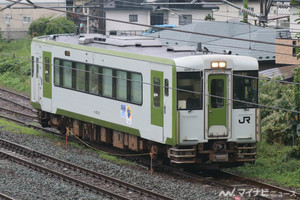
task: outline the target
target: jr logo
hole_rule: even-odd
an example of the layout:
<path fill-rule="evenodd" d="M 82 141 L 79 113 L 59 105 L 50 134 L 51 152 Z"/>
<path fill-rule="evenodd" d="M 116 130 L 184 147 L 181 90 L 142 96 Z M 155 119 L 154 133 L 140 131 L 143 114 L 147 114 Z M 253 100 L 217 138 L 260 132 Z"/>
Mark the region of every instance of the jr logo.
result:
<path fill-rule="evenodd" d="M 241 124 L 245 124 L 243 123 L 248 122 L 250 125 L 250 117 L 248 116 L 244 116 L 246 117 L 243 117 L 242 121 L 240 118 L 239 123 Z"/>

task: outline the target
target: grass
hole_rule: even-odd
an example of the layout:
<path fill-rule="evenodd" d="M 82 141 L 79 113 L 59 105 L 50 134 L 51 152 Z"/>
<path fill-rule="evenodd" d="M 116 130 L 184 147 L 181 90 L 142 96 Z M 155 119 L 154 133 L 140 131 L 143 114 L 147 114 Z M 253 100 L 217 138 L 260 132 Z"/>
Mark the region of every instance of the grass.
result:
<path fill-rule="evenodd" d="M 18 134 L 32 135 L 35 136 L 49 139 L 55 142 L 58 142 L 65 143 L 60 141 L 62 139 L 54 135 L 50 134 L 43 133 L 37 130 L 19 125 L 13 122 L 8 121 L 4 119 L 0 119 L 0 127 L 2 131 L 7 132 Z M 101 151 L 96 151 L 97 155 L 101 158 L 117 164 L 133 165 L 136 163 L 120 159 L 115 156 L 113 156 Z M 79 144 L 74 142 L 68 142 L 68 145 L 73 147 L 74 148 L 86 150 L 88 149 L 82 145 Z M 90 149 L 90 151 L 96 152 L 95 151 Z"/>
<path fill-rule="evenodd" d="M 292 147 L 282 145 L 277 143 L 271 144 L 266 143 L 264 137 L 263 140 L 258 143 L 257 155 L 257 159 L 254 165 L 250 164 L 236 168 L 228 169 L 228 171 L 240 174 L 247 177 L 252 178 L 260 179 L 271 184 L 278 185 L 282 187 L 291 187 L 296 188 L 296 190 L 300 191 L 300 159 L 290 158 L 289 153 L 292 149 Z"/>
<path fill-rule="evenodd" d="M 12 63 L 19 63 L 19 69 L 14 71 L 8 71 L 0 74 L 0 85 L 12 90 L 22 93 L 29 96 L 30 92 L 30 76 L 28 72 L 30 72 L 30 61 L 31 47 L 30 49 L 31 40 L 23 39 L 18 40 L 13 40 L 9 42 L 8 41 L 0 40 L 0 59 L 6 59 L 7 65 L 12 65 Z"/>

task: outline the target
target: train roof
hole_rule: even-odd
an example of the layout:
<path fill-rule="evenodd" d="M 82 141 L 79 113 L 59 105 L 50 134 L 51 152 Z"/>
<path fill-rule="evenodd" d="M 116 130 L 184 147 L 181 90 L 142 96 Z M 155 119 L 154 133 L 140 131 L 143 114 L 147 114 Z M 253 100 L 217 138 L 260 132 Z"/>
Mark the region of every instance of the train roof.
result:
<path fill-rule="evenodd" d="M 63 35 L 57 35 L 41 36 L 33 39 L 34 42 L 42 43 L 74 49 L 78 49 L 93 52 L 102 52 L 106 51 L 112 52 L 116 55 L 130 57 L 135 54 L 135 58 L 142 60 L 151 60 L 150 56 L 161 63 L 173 65 L 175 62 L 176 65 L 199 68 L 195 63 L 198 63 L 194 60 L 198 57 L 204 54 L 206 59 L 219 57 L 221 59 L 229 55 L 220 55 L 213 54 L 206 49 L 202 49 L 201 45 L 195 46 L 163 46 L 161 40 L 142 36 L 107 36 L 99 34 L 92 34 L 70 35 L 65 34 Z M 254 60 L 243 66 L 245 56 L 235 56 L 231 55 L 232 59 L 241 63 L 240 67 L 244 69 L 256 70 L 258 67 L 257 60 L 254 58 L 249 60 Z M 148 59 L 144 58 L 148 57 Z M 190 60 L 190 62 L 186 61 Z"/>

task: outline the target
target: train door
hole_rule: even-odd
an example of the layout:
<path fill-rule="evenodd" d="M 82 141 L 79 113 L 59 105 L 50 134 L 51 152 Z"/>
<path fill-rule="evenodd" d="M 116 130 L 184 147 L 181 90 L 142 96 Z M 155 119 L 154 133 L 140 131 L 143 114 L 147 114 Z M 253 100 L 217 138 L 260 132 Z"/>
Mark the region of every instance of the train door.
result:
<path fill-rule="evenodd" d="M 44 51 L 43 54 L 43 79 L 42 83 L 43 87 L 43 97 L 42 99 L 43 109 L 50 112 L 51 110 L 52 88 L 52 59 L 51 52 L 48 52 Z"/>
<path fill-rule="evenodd" d="M 160 133 L 162 137 L 162 138 L 156 138 L 160 140 L 164 139 L 163 138 L 163 123 L 164 121 L 163 112 L 164 108 L 163 97 L 163 72 L 151 70 L 151 96 L 150 94 L 151 100 L 151 123 L 152 125 L 156 125 L 158 129 L 157 129 Z M 157 130 L 155 134 L 159 134 L 157 132 Z"/>
<path fill-rule="evenodd" d="M 224 74 L 216 73 L 206 73 L 206 84 L 205 89 L 206 87 L 205 110 L 206 119 L 205 128 L 205 135 L 206 139 L 225 139 L 231 137 L 231 103 L 228 99 L 231 95 L 231 77 L 228 73 Z"/>
<path fill-rule="evenodd" d="M 34 87 L 33 85 L 35 100 L 36 102 L 40 102 L 41 98 L 41 84 L 40 67 L 40 59 L 39 54 L 36 54 L 34 63 L 35 70 L 34 79 Z"/>

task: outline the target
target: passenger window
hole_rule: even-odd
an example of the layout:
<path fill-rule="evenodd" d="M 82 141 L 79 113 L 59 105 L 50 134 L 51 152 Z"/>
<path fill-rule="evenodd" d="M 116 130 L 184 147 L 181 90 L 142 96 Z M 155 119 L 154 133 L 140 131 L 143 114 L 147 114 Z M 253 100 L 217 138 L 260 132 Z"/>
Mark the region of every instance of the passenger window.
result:
<path fill-rule="evenodd" d="M 223 99 L 225 94 L 224 89 L 224 80 L 222 79 L 212 79 L 211 82 L 211 89 L 210 94 L 214 96 L 210 96 L 211 100 L 211 107 L 214 108 L 223 108 L 224 106 L 224 99 Z M 213 97 L 215 96 L 219 96 L 217 97 Z"/>
<path fill-rule="evenodd" d="M 39 70 L 39 58 L 36 58 L 36 78 L 38 78 Z"/>
<path fill-rule="evenodd" d="M 72 62 L 68 61 L 63 61 L 63 87 L 70 88 L 72 88 Z"/>
<path fill-rule="evenodd" d="M 112 73 L 112 69 L 103 68 L 102 75 L 103 73 L 102 77 L 103 83 L 103 96 L 104 96 L 112 98 L 113 81 Z"/>
<path fill-rule="evenodd" d="M 96 66 L 91 66 L 90 64 L 89 69 L 89 92 L 93 94 L 99 94 L 99 76 L 98 67 Z"/>
<path fill-rule="evenodd" d="M 85 68 L 85 64 L 80 63 L 76 63 L 75 68 L 76 66 L 76 90 L 83 91 L 85 91 L 85 72 L 86 72 Z"/>
<path fill-rule="evenodd" d="M 202 108 L 202 98 L 203 100 L 202 93 L 202 73 L 198 72 L 180 72 L 178 73 L 177 74 L 177 86 L 178 90 L 177 91 L 178 105 L 178 109 L 181 110 L 201 110 Z"/>
<path fill-rule="evenodd" d="M 160 94 L 161 96 L 160 91 L 160 78 L 156 77 L 153 77 L 153 85 L 154 83 L 153 90 L 153 106 L 157 108 L 160 108 Z"/>
<path fill-rule="evenodd" d="M 45 57 L 45 63 L 44 61 L 45 69 L 45 82 L 49 83 L 50 73 L 50 61 L 49 57 Z"/>
<path fill-rule="evenodd" d="M 117 71 L 116 74 L 116 95 L 117 99 L 125 101 L 127 100 L 127 73 L 123 71 Z"/>
<path fill-rule="evenodd" d="M 58 86 L 62 85 L 61 84 L 60 79 L 60 60 L 58 59 L 54 59 L 54 84 Z"/>
<path fill-rule="evenodd" d="M 131 97 L 131 102 L 134 103 L 138 104 L 142 104 L 142 78 L 141 74 L 132 73 L 131 76 L 131 93 L 130 91 Z"/>
<path fill-rule="evenodd" d="M 165 79 L 165 87 L 164 85 L 165 92 L 165 96 L 169 96 L 169 80 L 167 79 Z"/>

